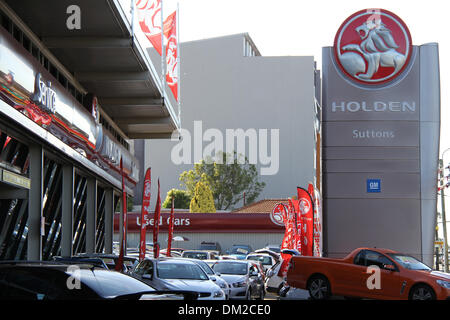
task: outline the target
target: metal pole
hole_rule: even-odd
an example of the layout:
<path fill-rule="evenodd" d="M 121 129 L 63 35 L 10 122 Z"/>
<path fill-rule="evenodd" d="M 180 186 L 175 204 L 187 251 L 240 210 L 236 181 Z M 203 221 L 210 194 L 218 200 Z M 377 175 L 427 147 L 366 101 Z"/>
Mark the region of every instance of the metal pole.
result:
<path fill-rule="evenodd" d="M 444 184 L 445 186 L 444 179 L 444 165 L 443 158 L 439 160 L 441 169 L 440 173 L 440 177 L 442 181 L 443 186 L 441 190 L 441 204 L 443 228 L 444 244 L 444 270 L 445 272 L 449 272 L 448 259 L 448 251 L 447 232 L 447 228 L 446 223 L 447 225 L 445 210 L 445 196 L 444 191 L 445 189 Z"/>

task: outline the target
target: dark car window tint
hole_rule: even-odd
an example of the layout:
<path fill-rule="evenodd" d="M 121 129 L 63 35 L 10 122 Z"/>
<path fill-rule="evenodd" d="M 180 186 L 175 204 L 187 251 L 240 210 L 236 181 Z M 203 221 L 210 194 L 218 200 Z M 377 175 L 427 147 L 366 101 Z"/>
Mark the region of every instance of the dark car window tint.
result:
<path fill-rule="evenodd" d="M 148 260 L 144 260 L 137 265 L 134 271 L 135 274 L 139 275 L 150 274 L 150 275 L 153 274 L 153 264 L 152 262 Z"/>
<path fill-rule="evenodd" d="M 365 259 L 364 254 L 365 256 L 365 250 L 361 250 L 356 256 L 354 260 L 354 264 L 363 266 L 367 265 L 365 263 Z"/>
<path fill-rule="evenodd" d="M 159 263 L 157 266 L 157 273 L 159 278 L 164 279 L 179 279 L 200 280 L 207 280 L 209 279 L 205 272 L 198 265 L 194 264 L 163 263 Z"/>
<path fill-rule="evenodd" d="M 367 250 L 365 254 L 365 262 L 366 266 L 372 266 L 374 265 L 380 268 L 384 268 L 384 265 L 393 265 L 393 262 L 385 256 L 377 252 Z"/>

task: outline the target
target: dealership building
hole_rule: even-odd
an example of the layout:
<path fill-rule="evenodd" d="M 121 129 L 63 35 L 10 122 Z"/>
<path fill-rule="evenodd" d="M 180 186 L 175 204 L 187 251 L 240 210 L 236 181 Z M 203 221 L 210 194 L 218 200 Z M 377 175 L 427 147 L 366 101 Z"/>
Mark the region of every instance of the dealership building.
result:
<path fill-rule="evenodd" d="M 31 260 L 46 260 L 55 255 L 70 255 L 82 252 L 111 252 L 113 239 L 113 215 L 122 191 L 120 163 L 122 158 L 126 192 L 132 196 L 141 171 L 135 156 L 133 139 L 168 138 L 180 125 L 178 105 L 169 97 L 163 98 L 161 81 L 153 65 L 162 63 L 160 59 L 153 61 L 147 52 L 148 41 L 140 31 L 130 1 L 90 1 L 86 0 L 60 1 L 4 0 L 0 4 L 0 260 L 26 259 Z M 82 15 L 79 26 L 68 20 L 78 13 Z"/>

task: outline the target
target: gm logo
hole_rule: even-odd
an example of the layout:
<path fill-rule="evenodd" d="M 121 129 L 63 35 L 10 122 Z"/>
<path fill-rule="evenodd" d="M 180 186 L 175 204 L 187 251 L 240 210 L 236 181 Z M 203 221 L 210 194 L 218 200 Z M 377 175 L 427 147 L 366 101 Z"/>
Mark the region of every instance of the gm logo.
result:
<path fill-rule="evenodd" d="M 367 192 L 370 193 L 380 193 L 381 191 L 381 180 L 379 179 L 367 179 Z"/>

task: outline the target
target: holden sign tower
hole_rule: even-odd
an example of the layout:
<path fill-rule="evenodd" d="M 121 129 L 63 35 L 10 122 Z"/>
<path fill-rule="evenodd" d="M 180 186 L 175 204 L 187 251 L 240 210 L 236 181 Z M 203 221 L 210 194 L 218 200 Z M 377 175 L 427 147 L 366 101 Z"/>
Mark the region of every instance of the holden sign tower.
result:
<path fill-rule="evenodd" d="M 323 82 L 322 86 L 323 164 L 324 256 L 341 256 L 355 248 L 364 246 L 389 248 L 414 255 L 428 264 L 432 264 L 436 211 L 436 186 L 438 158 L 440 117 L 440 88 L 438 44 L 413 45 L 411 35 L 406 24 L 395 14 L 383 9 L 368 9 L 354 13 L 344 21 L 336 33 L 333 47 L 324 47 L 322 53 Z"/>

